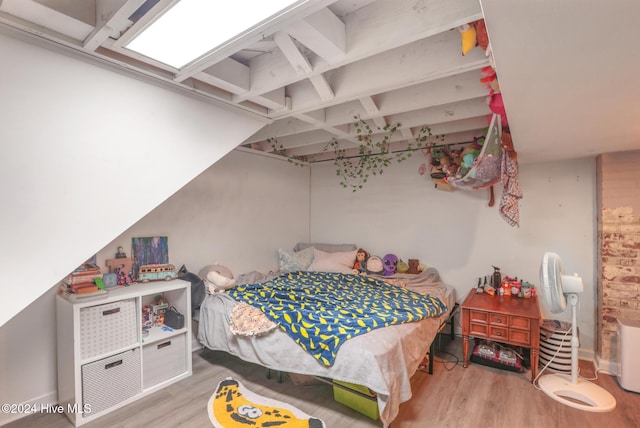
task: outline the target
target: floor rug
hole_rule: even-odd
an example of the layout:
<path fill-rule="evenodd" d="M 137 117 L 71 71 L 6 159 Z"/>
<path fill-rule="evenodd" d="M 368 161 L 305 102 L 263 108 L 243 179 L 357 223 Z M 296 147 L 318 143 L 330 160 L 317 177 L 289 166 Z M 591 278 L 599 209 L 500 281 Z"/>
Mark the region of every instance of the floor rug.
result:
<path fill-rule="evenodd" d="M 253 393 L 236 380 L 228 378 L 219 383 L 215 392 L 211 397 L 208 403 L 208 409 L 209 417 L 214 427 L 219 428 L 245 428 L 249 427 L 264 428 L 270 427 L 279 428 L 327 428 L 322 420 L 312 417 L 291 405 Z"/>

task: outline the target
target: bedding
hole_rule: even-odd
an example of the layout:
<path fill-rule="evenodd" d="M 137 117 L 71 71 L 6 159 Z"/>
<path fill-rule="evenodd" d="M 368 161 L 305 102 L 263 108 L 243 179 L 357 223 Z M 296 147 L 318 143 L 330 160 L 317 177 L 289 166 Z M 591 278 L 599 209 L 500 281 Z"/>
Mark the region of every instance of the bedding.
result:
<path fill-rule="evenodd" d="M 418 275 L 398 274 L 378 280 L 395 280 L 405 285 L 406 289 L 436 297 L 446 304 L 446 313 L 438 316 L 376 329 L 364 334 L 358 335 L 342 343 L 331 366 L 324 365 L 294 342 L 289 335 L 279 328 L 264 334 L 245 336 L 234 335 L 229 329 L 233 308 L 240 303 L 225 292 L 207 296 L 201 307 L 199 320 L 198 339 L 206 348 L 227 352 L 249 362 L 255 363 L 274 370 L 321 377 L 365 386 L 376 392 L 381 421 L 385 427 L 397 416 L 400 404 L 411 398 L 410 379 L 422 361 L 441 324 L 445 321 L 455 304 L 455 293 L 453 289 L 442 284 L 436 269 L 428 268 Z M 275 275 L 265 275 L 255 271 L 237 277 L 237 284 L 272 280 Z"/>
<path fill-rule="evenodd" d="M 237 301 L 243 302 L 258 308 L 271 320 L 276 323 L 299 345 L 325 366 L 332 366 L 339 348 L 346 340 L 382 327 L 414 321 L 429 317 L 437 317 L 446 312 L 446 306 L 440 299 L 395 286 L 369 276 L 337 273 L 297 271 L 284 274 L 265 282 L 238 286 L 226 292 Z"/>

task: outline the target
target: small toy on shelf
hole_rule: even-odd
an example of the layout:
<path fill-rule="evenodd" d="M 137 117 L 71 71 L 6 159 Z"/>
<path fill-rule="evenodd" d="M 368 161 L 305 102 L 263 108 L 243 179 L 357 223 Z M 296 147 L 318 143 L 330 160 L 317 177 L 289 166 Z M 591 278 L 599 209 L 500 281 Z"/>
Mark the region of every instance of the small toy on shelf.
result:
<path fill-rule="evenodd" d="M 117 253 L 115 254 L 115 258 L 119 259 L 127 257 L 125 252 L 124 251 L 122 246 L 118 246 L 117 249 Z"/>
<path fill-rule="evenodd" d="M 164 316 L 165 312 L 169 305 L 166 299 L 163 295 L 159 294 L 154 297 L 154 304 L 151 305 L 153 316 L 153 325 L 159 326 L 164 324 Z"/>

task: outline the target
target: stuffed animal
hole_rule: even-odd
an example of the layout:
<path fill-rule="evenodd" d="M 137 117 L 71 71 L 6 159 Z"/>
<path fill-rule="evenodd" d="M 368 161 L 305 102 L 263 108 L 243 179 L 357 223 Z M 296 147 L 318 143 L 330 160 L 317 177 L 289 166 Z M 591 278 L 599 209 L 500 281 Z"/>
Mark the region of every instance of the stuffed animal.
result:
<path fill-rule="evenodd" d="M 409 259 L 408 262 L 408 269 L 407 273 L 412 274 L 417 274 L 420 272 L 419 269 L 419 260 L 417 259 Z"/>
<path fill-rule="evenodd" d="M 462 55 L 466 55 L 470 50 L 476 46 L 477 42 L 477 37 L 475 25 L 465 24 L 458 28 L 461 34 L 461 45 Z"/>
<path fill-rule="evenodd" d="M 206 266 L 200 270 L 199 275 L 202 279 L 209 294 L 214 294 L 218 292 L 233 288 L 235 285 L 235 280 L 231 271 L 228 267 L 216 263 L 216 264 Z"/>
<path fill-rule="evenodd" d="M 398 257 L 393 254 L 388 254 L 383 257 L 383 276 L 390 276 L 396 273 L 397 269 Z"/>
<path fill-rule="evenodd" d="M 367 259 L 369 258 L 369 254 L 363 248 L 359 248 L 356 253 L 356 259 L 352 269 L 352 274 L 366 274 L 366 267 L 365 267 Z"/>
<path fill-rule="evenodd" d="M 407 272 L 409 268 L 408 264 L 401 259 L 400 259 L 397 264 L 397 273 L 403 274 Z"/>
<path fill-rule="evenodd" d="M 365 269 L 367 274 L 382 274 L 384 269 L 382 260 L 377 256 L 370 256 L 367 260 L 365 265 Z"/>

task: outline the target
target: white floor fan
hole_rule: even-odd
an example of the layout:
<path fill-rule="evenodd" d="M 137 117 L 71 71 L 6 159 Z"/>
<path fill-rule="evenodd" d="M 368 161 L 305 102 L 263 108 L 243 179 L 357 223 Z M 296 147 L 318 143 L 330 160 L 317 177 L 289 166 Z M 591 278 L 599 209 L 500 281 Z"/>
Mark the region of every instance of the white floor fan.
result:
<path fill-rule="evenodd" d="M 561 313 L 566 309 L 567 299 L 571 306 L 572 316 L 571 359 L 571 376 L 564 374 L 548 374 L 539 378 L 538 385 L 545 394 L 559 402 L 577 409 L 595 412 L 605 412 L 613 410 L 616 406 L 616 400 L 609 392 L 594 383 L 578 378 L 578 355 L 579 341 L 577 333 L 577 324 L 576 309 L 579 298 L 577 294 L 582 292 L 584 288 L 582 278 L 577 275 L 565 275 L 561 258 L 556 253 L 548 252 L 544 254 L 540 270 L 540 281 L 539 294 L 551 313 Z"/>

